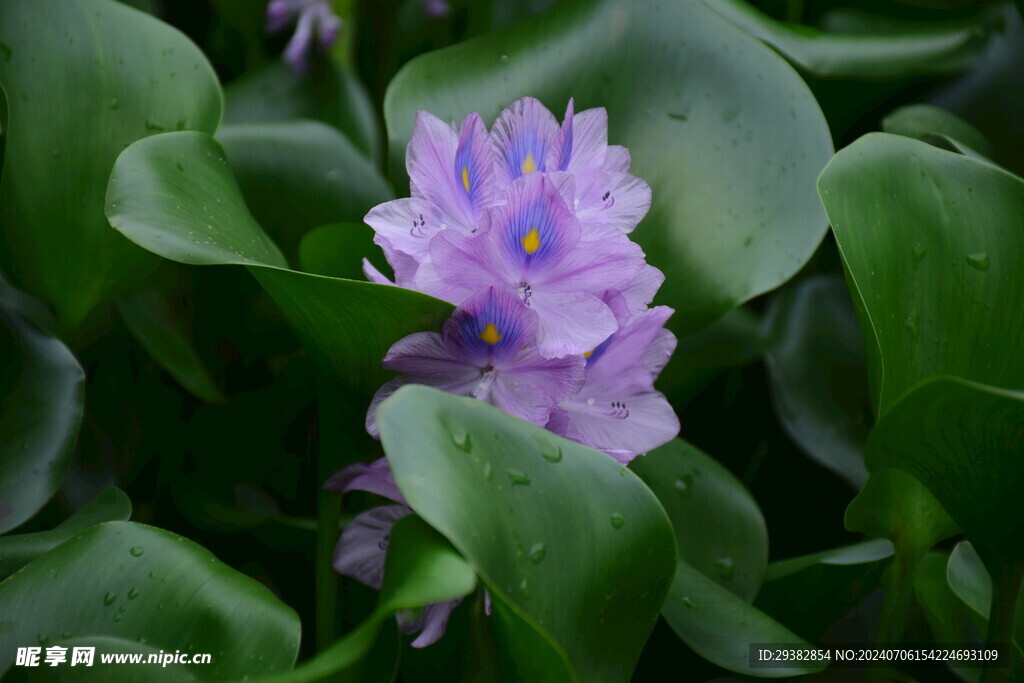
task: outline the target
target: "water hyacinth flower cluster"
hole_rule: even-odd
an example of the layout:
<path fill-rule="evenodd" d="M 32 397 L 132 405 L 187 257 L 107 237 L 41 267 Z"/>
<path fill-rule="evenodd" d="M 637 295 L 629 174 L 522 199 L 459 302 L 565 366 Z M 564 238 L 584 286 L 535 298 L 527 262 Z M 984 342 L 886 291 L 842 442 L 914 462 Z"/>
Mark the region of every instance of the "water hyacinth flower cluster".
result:
<path fill-rule="evenodd" d="M 406 156 L 412 197 L 386 202 L 365 216 L 395 273 L 394 284 L 364 260 L 368 279 L 420 291 L 455 304 L 458 308 L 440 332 L 420 332 L 398 341 L 383 359 L 383 366 L 400 374 L 379 390 L 368 413 L 367 428 L 376 435 L 375 406 L 400 386 L 413 381 L 476 398 L 561 435 L 613 455 L 623 463 L 672 439 L 680 426 L 669 405 L 652 384 L 675 348 L 675 337 L 663 327 L 672 312 L 667 306 L 649 307 L 664 278 L 628 236 L 651 206 L 650 187 L 629 173 L 630 157 L 626 148 L 607 145 L 607 114 L 603 108 L 576 113 L 570 100 L 562 125 L 537 99 L 523 98 L 504 110 L 489 132 L 479 114 L 469 114 L 458 129 L 426 112 L 419 112 Z"/>
<path fill-rule="evenodd" d="M 377 391 L 367 414 L 367 430 L 377 437 L 376 407 L 403 384 L 420 383 L 487 402 L 506 412 L 611 455 L 623 463 L 676 437 L 680 425 L 668 402 L 652 385 L 676 346 L 676 339 L 664 326 L 673 310 L 651 303 L 664 278 L 628 236 L 650 208 L 651 192 L 647 184 L 629 173 L 630 157 L 626 148 L 607 145 L 607 115 L 603 108 L 576 113 L 571 99 L 562 125 L 536 98 L 522 98 L 504 111 L 489 132 L 478 113 L 469 114 L 458 129 L 426 112 L 419 112 L 406 156 L 412 196 L 378 205 L 365 217 L 395 274 L 393 283 L 364 259 L 364 272 L 371 281 L 413 289 L 448 301 L 458 306 L 441 330 L 415 333 L 395 342 L 383 360 L 384 367 L 399 374 Z M 411 513 L 384 459 L 371 464 L 355 464 L 337 473 L 324 487 L 343 493 L 355 489 L 373 492 L 397 503 L 364 511 L 346 527 L 335 551 L 335 570 L 380 589 L 389 533 L 396 520 Z M 399 619 L 408 631 L 423 629 L 412 645 L 423 648 L 439 638 L 456 602 L 428 606 L 418 619 Z"/>

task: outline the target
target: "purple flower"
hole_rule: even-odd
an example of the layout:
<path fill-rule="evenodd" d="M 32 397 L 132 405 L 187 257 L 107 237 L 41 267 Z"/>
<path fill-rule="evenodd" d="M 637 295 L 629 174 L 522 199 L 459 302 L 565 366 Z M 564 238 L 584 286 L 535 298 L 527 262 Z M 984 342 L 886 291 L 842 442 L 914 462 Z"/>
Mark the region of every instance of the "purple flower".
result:
<path fill-rule="evenodd" d="M 293 21 L 297 21 L 295 31 L 286 47 L 283 56 L 285 61 L 297 72 L 303 72 L 308 68 L 307 57 L 314 44 L 314 40 L 318 41 L 321 49 L 326 50 L 334 43 L 341 28 L 341 22 L 334 14 L 327 0 L 272 0 L 267 6 L 267 18 L 266 29 L 268 33 L 280 33 Z"/>
<path fill-rule="evenodd" d="M 403 374 L 387 383 L 376 393 L 367 415 L 367 430 L 377 437 L 376 407 L 402 385 L 409 383 L 429 384 L 450 392 L 483 400 L 506 412 L 542 426 L 546 424 L 552 408 L 560 402 L 576 394 L 583 384 L 585 359 L 580 355 L 552 359 L 541 356 L 533 344 L 538 316 L 521 302 L 515 292 L 499 286 L 491 286 L 481 290 L 462 304 L 445 323 L 441 333 L 422 332 L 407 336 L 392 346 L 383 361 L 384 368 Z"/>
<path fill-rule="evenodd" d="M 431 244 L 431 259 L 443 285 L 439 294 L 449 300 L 458 300 L 465 294 L 499 281 L 515 289 L 525 305 L 538 313 L 537 347 L 541 355 L 550 358 L 583 353 L 594 348 L 615 331 L 616 323 L 612 310 L 599 298 L 605 290 L 626 287 L 644 267 L 644 253 L 624 235 L 608 235 L 601 240 L 583 241 L 581 225 L 565 203 L 554 180 L 542 173 L 519 178 L 508 187 L 505 204 L 494 208 L 489 215 L 490 226 L 469 237 L 449 231 L 438 234 Z"/>
<path fill-rule="evenodd" d="M 672 312 L 669 307 L 659 306 L 630 318 L 626 301 L 620 295 L 612 294 L 614 307 L 624 321 L 616 333 L 588 354 L 585 385 L 576 396 L 559 404 L 552 414 L 547 428 L 565 437 L 603 451 L 625 464 L 641 453 L 651 450 L 669 441 L 679 433 L 679 421 L 664 396 L 653 388 L 654 380 L 667 362 L 676 346 L 675 336 L 663 327 Z"/>
<path fill-rule="evenodd" d="M 428 16 L 435 18 L 441 17 L 448 13 L 450 9 L 450 7 L 447 0 L 420 0 Z"/>
<path fill-rule="evenodd" d="M 393 526 L 400 519 L 414 513 L 406 504 L 394 481 L 386 461 L 381 459 L 371 463 L 356 463 L 340 470 L 328 480 L 324 488 L 345 493 L 352 490 L 364 490 L 384 496 L 400 504 L 374 507 L 356 516 L 344 529 L 334 551 L 333 566 L 336 571 L 377 590 L 382 586 L 388 545 Z M 403 612 L 397 615 L 400 628 L 406 634 L 420 631 L 420 635 L 411 643 L 412 647 L 423 648 L 435 643 L 444 633 L 450 614 L 462 600 L 426 605 L 421 613 Z"/>
<path fill-rule="evenodd" d="M 430 271 L 430 241 L 438 233 L 450 228 L 465 236 L 475 232 L 495 198 L 493 150 L 490 136 L 481 118 L 475 113 L 467 116 L 459 129 L 425 112 L 420 112 L 415 122 L 413 136 L 407 151 L 407 163 L 412 197 L 384 203 L 371 210 L 364 220 L 376 231 L 374 240 L 382 249 L 395 271 L 397 285 L 431 293 L 429 283 L 437 279 Z M 370 266 L 368 270 L 364 265 L 364 270 L 371 281 L 388 282 Z M 428 273 L 419 278 L 428 284 L 418 286 L 417 274 L 421 268 Z"/>
<path fill-rule="evenodd" d="M 626 461 L 675 437 L 680 425 L 665 399 L 652 385 L 676 342 L 663 326 L 672 309 L 648 309 L 665 278 L 628 236 L 650 208 L 651 188 L 630 173 L 631 158 L 626 148 L 608 145 L 608 116 L 603 107 L 577 112 L 571 99 L 561 124 L 537 99 L 526 97 L 515 102 L 500 114 L 489 133 L 478 114 L 467 115 L 459 128 L 420 111 L 406 154 L 412 196 L 379 205 L 366 218 L 396 275 L 394 284 L 364 260 L 364 272 L 371 281 L 414 289 L 454 303 L 459 307 L 441 332 L 419 332 L 395 343 L 384 360 L 384 366 L 401 374 L 378 391 L 367 415 L 367 429 L 376 436 L 376 406 L 403 384 L 417 382 L 486 401 L 510 413 Z"/>
<path fill-rule="evenodd" d="M 572 176 L 574 184 L 570 205 L 584 228 L 585 239 L 595 239 L 612 230 L 629 233 L 647 213 L 651 202 L 651 190 L 645 182 L 628 173 L 631 163 L 629 152 L 623 147 L 607 145 L 607 111 L 603 108 L 588 109 L 575 116 L 574 101 L 570 99 L 561 129 L 551 113 L 536 99 L 527 97 L 519 100 L 504 111 L 495 123 L 493 132 L 499 161 L 496 174 L 499 185 L 506 186 L 519 177 L 534 172 L 567 172 Z"/>

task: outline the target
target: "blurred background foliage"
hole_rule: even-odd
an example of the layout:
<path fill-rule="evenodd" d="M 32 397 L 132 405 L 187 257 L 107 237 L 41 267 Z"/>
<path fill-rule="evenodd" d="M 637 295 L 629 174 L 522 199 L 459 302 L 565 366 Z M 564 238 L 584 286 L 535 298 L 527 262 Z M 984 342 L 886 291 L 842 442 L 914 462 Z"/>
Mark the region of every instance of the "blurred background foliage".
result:
<path fill-rule="evenodd" d="M 699 571 L 690 581 L 721 583 L 716 612 L 727 614 L 736 596 L 810 642 L 869 642 L 879 621 L 893 547 L 864 536 L 896 539 L 879 502 L 863 520 L 850 504 L 869 478 L 863 453 L 879 412 L 877 388 L 836 243 L 812 184 L 830 154 L 877 130 L 987 157 L 1016 174 L 1024 170 L 1024 23 L 1015 3 L 962 0 L 761 0 L 703 0 L 706 7 L 782 55 L 813 95 L 832 136 L 807 150 L 825 154 L 811 164 L 807 229 L 773 224 L 768 230 L 789 233 L 800 256 L 770 284 L 752 285 L 688 317 L 684 301 L 700 283 L 676 280 L 669 304 L 682 309 L 679 348 L 659 384 L 679 414 L 685 441 L 633 467 L 660 497 L 657 457 L 721 483 L 721 498 L 669 516 L 737 516 L 734 558 L 750 552 L 751 578 L 725 579 L 700 541 L 687 554 L 679 524 L 680 554 Z M 305 630 L 299 659 L 314 655 L 317 495 L 325 473 L 317 446 L 323 418 L 318 351 L 300 343 L 281 304 L 244 268 L 194 268 L 131 248 L 132 272 L 111 275 L 108 290 L 64 308 L 46 268 L 17 258 L 26 243 L 9 229 L 24 207 L 5 212 L 2 268 L 13 286 L 0 282 L 0 319 L 6 332 L 0 383 L 6 396 L 1 424 L 0 502 L 25 497 L 17 515 L 0 515 L 0 531 L 17 533 L 0 539 L 0 568 L 4 576 L 66 537 L 54 533 L 80 515 L 92 522 L 127 519 L 185 536 L 263 586 L 296 611 Z M 414 109 L 463 108 L 457 86 L 419 79 L 404 103 L 399 72 L 415 57 L 501 30 L 527 42 L 539 12 L 589 12 L 588 3 L 541 0 L 451 0 L 448 14 L 430 18 L 414 0 L 334 0 L 345 27 L 330 56 L 298 76 L 279 61 L 286 37 L 264 35 L 264 3 L 253 0 L 135 0 L 129 3 L 180 30 L 201 49 L 223 87 L 223 119 L 217 127 L 216 93 L 201 103 L 202 78 L 176 96 L 197 104 L 176 128 L 214 133 L 249 211 L 293 269 L 358 280 L 360 256 L 385 265 L 360 218 L 374 205 L 406 192 L 400 158 Z M 905 638 L 964 642 L 982 637 L 992 585 L 974 549 L 946 518 L 912 535 L 923 558 L 907 608 Z M 688 681 L 740 676 L 715 644 L 700 641 L 672 595 L 639 660 L 634 681 L 664 680 L 664 671 L 686 672 Z M 463 660 L 472 616 L 467 604 L 455 612 L 447 637 L 426 651 L 403 650 L 403 680 L 440 680 Z M 55 419 L 23 437 L 13 407 L 38 391 L 24 381 L 45 365 Z M 337 632 L 351 631 L 372 609 L 375 593 L 346 580 Z M 175 128 L 175 120 L 138 122 L 130 140 L 110 139 L 95 170 L 103 186 L 116 155 L 134 138 Z M 2 68 L 1 154 L 23 154 L 8 137 L 7 99 L 20 89 Z M 380 455 L 379 445 L 362 436 L 357 422 L 344 460 Z M 463 46 L 463 68 L 475 72 L 491 47 L 487 41 Z M 919 680 L 976 679 L 976 672 L 936 669 Z M 113 485 L 127 493 L 131 508 L 114 500 L 92 512 Z M 847 272 L 877 263 L 866 245 L 863 265 L 847 263 Z M 587 92 L 587 107 L 599 104 L 600 83 Z M 420 60 L 407 73 L 428 73 L 434 63 Z M 760 138 L 748 144 L 772 154 L 771 142 Z M 757 117 L 764 103 L 750 102 L 745 115 Z M 393 113 L 402 121 L 389 132 L 384 119 Z M 295 628 L 289 615 L 281 614 L 281 630 Z M 124 123 L 102 119 L 123 137 Z M 641 151 L 638 175 L 652 167 Z M 800 116 L 818 115 L 810 100 Z M 353 495 L 353 510 L 371 500 Z"/>

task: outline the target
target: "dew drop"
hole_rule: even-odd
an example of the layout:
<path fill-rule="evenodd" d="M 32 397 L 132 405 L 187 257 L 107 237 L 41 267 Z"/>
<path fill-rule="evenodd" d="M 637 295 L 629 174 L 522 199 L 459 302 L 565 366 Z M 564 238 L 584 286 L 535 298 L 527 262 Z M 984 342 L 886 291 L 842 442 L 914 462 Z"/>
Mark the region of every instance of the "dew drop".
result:
<path fill-rule="evenodd" d="M 493 468 L 492 463 L 488 462 L 484 464 L 483 473 L 485 478 L 489 481 L 493 478 Z"/>
<path fill-rule="evenodd" d="M 914 262 L 915 266 L 921 262 L 927 253 L 928 249 L 924 244 L 919 242 L 914 244 L 912 250 Z"/>
<path fill-rule="evenodd" d="M 904 322 L 905 327 L 913 339 L 917 341 L 919 334 L 919 316 L 918 312 L 914 311 L 907 316 Z"/>
<path fill-rule="evenodd" d="M 108 592 L 104 597 L 103 602 L 104 606 L 110 606 L 114 602 L 116 598 L 116 594 L 112 592 Z"/>
<path fill-rule="evenodd" d="M 563 456 L 560 447 L 556 444 L 546 443 L 541 445 L 541 456 L 547 461 L 551 463 L 557 463 L 561 461 Z"/>
<path fill-rule="evenodd" d="M 967 263 L 976 269 L 984 272 L 988 270 L 990 263 L 989 258 L 986 252 L 977 252 L 979 253 L 970 254 L 966 256 Z"/>
<path fill-rule="evenodd" d="M 127 595 L 127 596 L 130 600 L 134 600 L 139 595 L 139 591 L 136 587 L 132 587 L 129 591 Z"/>
<path fill-rule="evenodd" d="M 690 609 L 694 609 L 697 607 L 690 598 L 685 595 L 681 600 L 683 605 Z"/>
<path fill-rule="evenodd" d="M 613 528 L 617 529 L 622 528 L 625 523 L 625 520 L 621 513 L 613 512 L 610 516 L 610 522 Z"/>
<path fill-rule="evenodd" d="M 460 449 L 466 452 L 470 451 L 472 447 L 470 435 L 463 429 L 458 429 L 453 433 L 452 438 L 455 445 Z"/>
<path fill-rule="evenodd" d="M 735 574 L 735 567 L 734 560 L 730 557 L 722 557 L 714 561 L 714 571 L 722 579 L 727 581 L 732 579 Z"/>
<path fill-rule="evenodd" d="M 132 556 L 137 557 L 141 556 L 144 552 L 144 549 L 140 546 L 133 546 L 129 551 Z"/>
<path fill-rule="evenodd" d="M 539 563 L 544 559 L 546 552 L 545 544 L 541 542 L 533 545 L 530 550 L 529 557 L 531 562 L 535 564 Z"/>
<path fill-rule="evenodd" d="M 689 496 L 692 490 L 692 475 L 686 474 L 676 479 L 674 483 L 674 488 L 680 495 Z"/>
<path fill-rule="evenodd" d="M 530 477 L 521 470 L 513 468 L 509 468 L 505 470 L 507 475 L 513 485 L 521 485 L 525 486 L 531 483 Z"/>

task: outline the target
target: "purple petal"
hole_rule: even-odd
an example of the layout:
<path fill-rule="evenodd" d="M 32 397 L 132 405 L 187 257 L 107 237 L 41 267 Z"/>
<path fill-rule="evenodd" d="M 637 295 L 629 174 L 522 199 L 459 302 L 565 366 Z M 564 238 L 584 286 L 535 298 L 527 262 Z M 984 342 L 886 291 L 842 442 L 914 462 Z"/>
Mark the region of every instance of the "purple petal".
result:
<path fill-rule="evenodd" d="M 367 280 L 373 283 L 393 286 L 396 284 L 390 280 L 373 265 L 365 256 L 362 260 L 362 270 Z"/>
<path fill-rule="evenodd" d="M 266 31 L 269 33 L 277 33 L 283 30 L 296 13 L 297 9 L 294 5 L 286 0 L 274 0 L 267 5 L 266 24 Z"/>
<path fill-rule="evenodd" d="M 520 176 L 536 171 L 545 171 L 549 145 L 553 144 L 559 132 L 559 127 L 553 115 L 536 98 L 526 97 L 515 102 L 502 112 L 496 121 L 492 130 L 498 162 L 496 168 L 496 179 L 501 186 L 507 185 Z"/>
<path fill-rule="evenodd" d="M 621 146 L 610 146 L 602 169 L 590 168 L 581 169 L 575 173 L 577 192 L 576 213 L 585 230 L 585 239 L 594 239 L 603 236 L 607 231 L 616 230 L 626 233 L 631 232 L 647 213 L 651 203 L 651 190 L 645 182 L 629 174 L 630 158 L 628 151 Z"/>
<path fill-rule="evenodd" d="M 403 338 L 393 345 L 383 359 L 382 364 L 385 369 L 413 375 L 419 378 L 436 378 L 446 382 L 463 380 L 478 370 L 470 365 L 472 359 L 468 359 L 460 354 L 458 349 L 447 344 L 440 333 L 432 332 L 418 332 Z"/>
<path fill-rule="evenodd" d="M 356 516 L 344 529 L 334 552 L 332 566 L 338 573 L 357 580 L 379 591 L 382 585 L 387 548 L 391 530 L 397 520 L 413 513 L 411 509 L 403 505 L 392 505 L 375 507 Z"/>
<path fill-rule="evenodd" d="M 408 504 L 395 483 L 387 459 L 381 458 L 370 463 L 356 463 L 349 465 L 334 473 L 323 485 L 323 489 L 337 491 L 343 494 L 353 490 L 365 491 L 379 495 L 401 504 Z"/>
<path fill-rule="evenodd" d="M 450 9 L 447 0 L 420 0 L 424 8 L 427 15 L 433 18 L 438 18 L 447 14 Z"/>
<path fill-rule="evenodd" d="M 467 290 L 475 291 L 499 282 L 504 282 L 510 285 L 517 283 L 516 274 L 507 271 L 491 238 L 491 231 L 466 237 L 454 231 L 443 231 L 430 241 L 431 261 L 437 274 L 446 285 L 454 287 L 456 292 Z"/>
<path fill-rule="evenodd" d="M 572 212 L 567 206 L 557 186 L 544 175 L 537 174 L 520 178 L 510 185 L 506 194 L 506 204 L 493 209 L 490 216 L 490 228 L 488 236 L 497 249 L 505 273 L 511 276 L 513 283 L 542 281 L 553 273 L 559 272 L 564 260 L 571 257 L 581 237 L 580 226 Z"/>
<path fill-rule="evenodd" d="M 535 275 L 531 272 L 530 283 L 547 291 L 567 293 L 572 292 L 585 292 L 599 294 L 610 289 L 624 288 L 631 283 L 645 265 L 645 254 L 641 248 L 623 234 L 608 236 L 601 240 L 579 241 L 571 251 L 563 255 L 555 267 Z"/>
<path fill-rule="evenodd" d="M 325 4 L 320 4 L 311 11 L 316 11 L 317 25 L 317 34 L 319 38 L 319 43 L 322 49 L 327 50 L 333 45 L 341 29 L 341 21 L 332 11 L 329 5 Z"/>
<path fill-rule="evenodd" d="M 495 166 L 492 140 L 482 119 L 477 113 L 471 113 L 465 117 L 460 129 L 458 144 L 455 155 L 455 163 L 452 171 L 455 175 L 455 182 L 462 192 L 464 203 L 468 203 L 474 225 L 479 224 L 483 217 L 485 209 L 493 203 L 495 191 L 494 166 Z"/>
<path fill-rule="evenodd" d="M 415 622 L 413 630 L 422 629 L 419 636 L 411 642 L 411 647 L 421 649 L 433 644 L 443 636 L 451 614 L 456 607 L 461 603 L 461 599 L 451 601 L 431 604 L 423 608 L 420 618 Z"/>
<path fill-rule="evenodd" d="M 419 111 L 415 122 L 413 134 L 407 149 L 407 168 L 410 178 L 410 186 L 413 197 L 428 200 L 437 206 L 452 222 L 451 227 L 456 227 L 467 234 L 476 228 L 473 209 L 461 178 L 461 167 L 456 173 L 456 153 L 459 146 L 459 134 L 453 126 L 424 111 Z"/>
<path fill-rule="evenodd" d="M 544 359 L 534 348 L 526 348 L 513 360 L 511 365 L 498 371 L 488 397 L 488 402 L 503 411 L 541 426 L 545 425 L 554 406 L 560 402 L 576 395 L 583 385 L 585 361 L 581 355 L 572 355 L 559 358 Z"/>
<path fill-rule="evenodd" d="M 636 275 L 632 281 L 619 291 L 625 302 L 631 314 L 643 313 L 652 302 L 665 279 L 664 275 L 659 269 L 645 264 Z"/>
<path fill-rule="evenodd" d="M 607 111 L 603 108 L 590 109 L 573 115 L 573 100 L 570 99 L 563 124 L 554 144 L 549 151 L 547 166 L 550 170 L 561 170 L 577 174 L 589 171 L 597 171 L 604 166 L 608 147 L 607 142 Z"/>
<path fill-rule="evenodd" d="M 430 256 L 430 240 L 447 225 L 445 216 L 437 206 L 431 202 L 416 198 L 405 198 L 386 202 L 376 206 L 365 215 L 364 220 L 375 232 L 374 242 L 384 250 L 389 262 L 393 262 L 396 253 L 404 254 L 412 258 L 417 264 L 425 262 Z"/>
<path fill-rule="evenodd" d="M 611 309 L 598 297 L 588 294 L 570 294 L 535 292 L 530 299 L 530 305 L 538 314 L 539 321 L 537 339 L 538 352 L 544 357 L 551 358 L 581 354 L 591 351 L 617 330 L 617 322 Z"/>
<path fill-rule="evenodd" d="M 673 312 L 671 308 L 659 306 L 635 317 L 589 356 L 587 366 L 587 389 L 603 394 L 607 393 L 625 394 L 653 389 L 653 376 L 645 359 L 648 349 L 656 339 L 662 336 L 664 325 Z"/>
<path fill-rule="evenodd" d="M 680 427 L 678 419 L 663 395 L 654 391 L 633 394 L 619 393 L 597 393 L 586 387 L 572 400 L 560 404 L 548 424 L 548 428 L 568 438 L 608 453 L 624 464 L 637 454 L 651 451 L 676 437 Z"/>
<path fill-rule="evenodd" d="M 653 377 L 657 378 L 670 359 L 677 345 L 677 340 L 674 334 L 666 329 L 662 329 L 657 334 L 655 338 L 650 345 L 644 355 L 644 362 L 647 366 Z"/>
<path fill-rule="evenodd" d="M 283 59 L 297 72 L 305 72 L 307 68 L 307 56 L 312 44 L 314 29 L 314 23 L 315 15 L 308 11 L 304 11 L 300 14 L 295 32 L 284 50 Z"/>
<path fill-rule="evenodd" d="M 517 294 L 506 286 L 493 286 L 481 290 L 460 305 L 444 325 L 442 333 L 445 346 L 455 355 L 480 367 L 493 366 L 500 370 L 507 367 L 524 346 L 532 342 L 537 326 L 537 314 L 524 305 Z"/>

